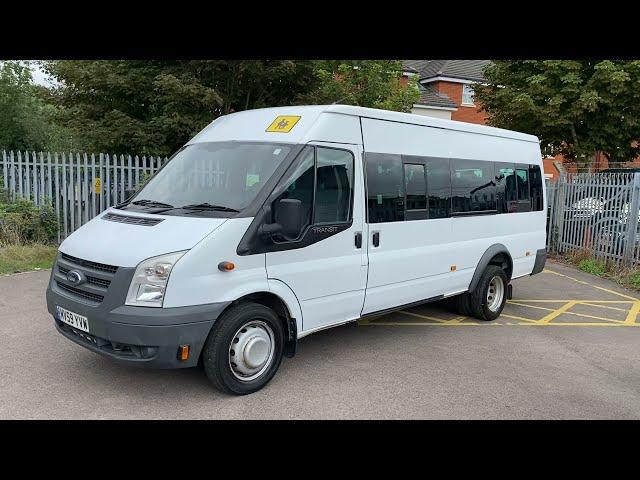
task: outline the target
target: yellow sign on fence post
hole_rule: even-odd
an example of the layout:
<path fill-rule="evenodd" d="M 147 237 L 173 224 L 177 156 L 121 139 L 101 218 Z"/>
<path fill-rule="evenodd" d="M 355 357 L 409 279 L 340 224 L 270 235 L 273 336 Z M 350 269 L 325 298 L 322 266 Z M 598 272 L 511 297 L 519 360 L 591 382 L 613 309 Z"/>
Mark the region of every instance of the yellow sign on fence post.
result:
<path fill-rule="evenodd" d="M 95 194 L 100 194 L 102 189 L 101 180 L 99 177 L 96 177 L 94 183 L 94 190 Z"/>

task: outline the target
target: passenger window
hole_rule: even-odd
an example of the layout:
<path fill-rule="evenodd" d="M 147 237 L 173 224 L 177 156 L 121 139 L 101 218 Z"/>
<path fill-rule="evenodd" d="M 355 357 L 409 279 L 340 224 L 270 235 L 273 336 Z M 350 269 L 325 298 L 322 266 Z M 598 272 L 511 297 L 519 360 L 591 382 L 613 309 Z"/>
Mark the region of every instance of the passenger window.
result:
<path fill-rule="evenodd" d="M 400 155 L 367 153 L 366 159 L 368 222 L 375 223 L 403 221 L 405 217 L 404 198 L 403 163 Z"/>
<path fill-rule="evenodd" d="M 404 164 L 405 187 L 406 195 L 406 210 L 426 210 L 427 206 L 425 169 L 424 165 L 418 164 Z"/>
<path fill-rule="evenodd" d="M 282 192 L 272 203 L 272 211 L 275 212 L 275 208 L 279 201 L 283 199 L 296 199 L 301 201 L 303 209 L 303 227 L 301 231 L 302 233 L 311 222 L 311 217 L 314 194 L 314 151 L 313 147 L 306 147 L 297 166 L 291 174 L 283 180 L 282 184 L 284 188 Z"/>
<path fill-rule="evenodd" d="M 351 217 L 352 196 L 353 190 L 354 158 L 351 152 L 342 150 L 317 147 L 317 172 L 314 223 L 327 223 L 348 222 Z"/>
<path fill-rule="evenodd" d="M 529 168 L 530 192 L 531 192 L 531 207 L 532 211 L 542 211 L 544 202 L 543 191 L 543 185 L 541 169 L 538 165 L 531 165 Z"/>
<path fill-rule="evenodd" d="M 516 168 L 516 176 L 518 191 L 518 201 L 526 201 L 530 200 L 529 184 L 528 173 L 528 169 L 520 168 Z"/>
<path fill-rule="evenodd" d="M 495 170 L 497 207 L 498 213 L 509 213 L 517 211 L 517 189 L 515 169 L 515 165 L 511 163 L 496 162 L 494 165 Z"/>
<path fill-rule="evenodd" d="M 518 192 L 517 212 L 526 212 L 531 211 L 531 205 L 529 181 L 528 166 L 524 166 L 519 163 L 516 167 L 516 180 Z"/>
<path fill-rule="evenodd" d="M 494 174 L 494 162 L 461 160 L 456 159 L 451 161 L 452 207 L 452 213 L 479 212 L 496 212 L 496 180 Z"/>
<path fill-rule="evenodd" d="M 447 218 L 450 212 L 451 192 L 451 180 L 450 163 L 449 159 L 431 158 L 426 158 L 427 176 L 427 182 L 428 204 L 429 212 L 428 216 L 430 219 L 439 218 Z"/>

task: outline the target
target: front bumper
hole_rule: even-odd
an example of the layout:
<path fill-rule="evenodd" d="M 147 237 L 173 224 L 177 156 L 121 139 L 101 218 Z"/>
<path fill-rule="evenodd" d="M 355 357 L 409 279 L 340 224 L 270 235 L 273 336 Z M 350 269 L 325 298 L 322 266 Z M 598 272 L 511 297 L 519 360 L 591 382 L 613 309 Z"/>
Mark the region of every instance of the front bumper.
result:
<path fill-rule="evenodd" d="M 50 282 L 46 292 L 47 308 L 54 318 L 57 330 L 68 339 L 90 350 L 110 357 L 120 362 L 136 365 L 159 368 L 181 368 L 195 366 L 205 341 L 213 324 L 229 303 L 225 302 L 194 306 L 167 308 L 137 307 L 124 305 L 127 290 L 133 273 L 132 269 L 119 268 L 101 303 L 94 302 L 76 297 L 59 286 L 61 277 L 56 264 L 53 268 Z M 60 321 L 57 316 L 56 305 L 86 317 L 89 323 L 89 333 L 82 332 Z M 187 361 L 178 360 L 178 348 L 182 345 L 190 345 L 190 355 Z"/>

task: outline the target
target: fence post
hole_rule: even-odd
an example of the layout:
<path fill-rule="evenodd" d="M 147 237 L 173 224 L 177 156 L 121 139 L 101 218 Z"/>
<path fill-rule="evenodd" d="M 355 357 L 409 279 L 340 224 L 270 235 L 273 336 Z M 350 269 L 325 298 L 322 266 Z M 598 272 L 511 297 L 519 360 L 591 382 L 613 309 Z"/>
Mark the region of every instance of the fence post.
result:
<path fill-rule="evenodd" d="M 623 256 L 623 262 L 625 266 L 629 267 L 633 264 L 637 230 L 638 220 L 638 211 L 640 207 L 640 173 L 634 173 L 633 185 L 631 193 L 631 199 L 629 203 L 629 209 L 626 222 L 625 245 Z"/>

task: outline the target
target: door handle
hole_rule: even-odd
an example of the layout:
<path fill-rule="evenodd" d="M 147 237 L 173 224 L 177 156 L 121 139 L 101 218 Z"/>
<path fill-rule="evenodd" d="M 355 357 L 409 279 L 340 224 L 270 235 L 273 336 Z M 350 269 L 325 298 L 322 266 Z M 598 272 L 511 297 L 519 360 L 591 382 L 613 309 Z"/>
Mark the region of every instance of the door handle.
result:
<path fill-rule="evenodd" d="M 356 232 L 355 235 L 355 246 L 358 250 L 359 249 L 362 247 L 362 233 L 360 232 Z"/>
<path fill-rule="evenodd" d="M 373 235 L 373 246 L 375 247 L 379 247 L 380 243 L 380 232 L 374 232 Z"/>

